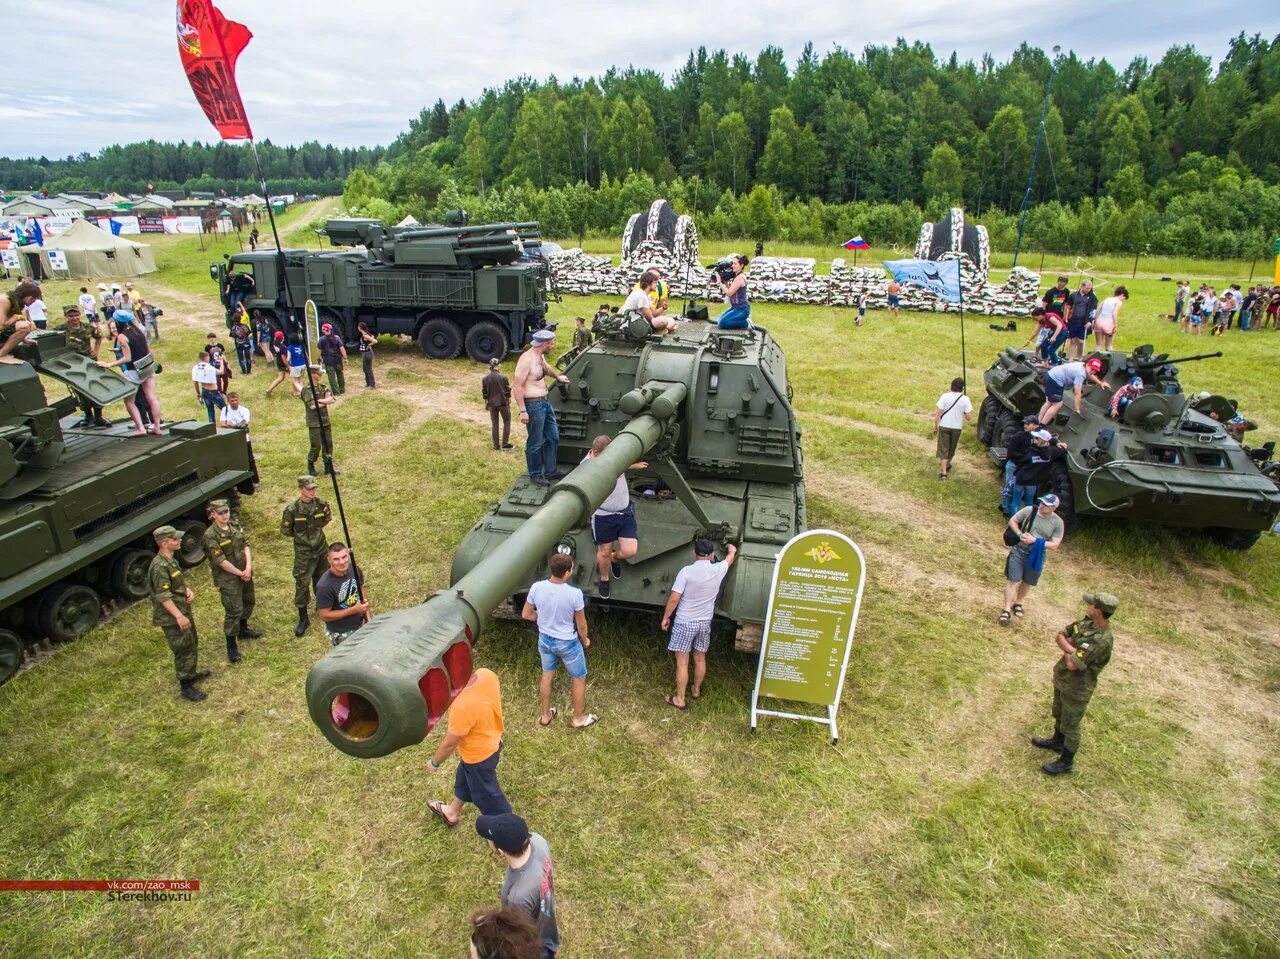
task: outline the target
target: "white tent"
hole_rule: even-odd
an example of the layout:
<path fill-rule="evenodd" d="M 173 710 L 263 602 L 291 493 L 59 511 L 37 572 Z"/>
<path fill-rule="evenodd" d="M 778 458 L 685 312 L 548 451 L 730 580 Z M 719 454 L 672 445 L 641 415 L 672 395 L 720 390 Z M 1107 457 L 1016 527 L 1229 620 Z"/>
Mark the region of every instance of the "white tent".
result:
<path fill-rule="evenodd" d="M 133 242 L 106 232 L 83 219 L 76 219 L 68 229 L 46 240 L 44 249 L 61 251 L 65 254 L 71 278 L 80 279 L 134 276 L 154 272 L 156 268 L 153 252 L 149 245 Z"/>

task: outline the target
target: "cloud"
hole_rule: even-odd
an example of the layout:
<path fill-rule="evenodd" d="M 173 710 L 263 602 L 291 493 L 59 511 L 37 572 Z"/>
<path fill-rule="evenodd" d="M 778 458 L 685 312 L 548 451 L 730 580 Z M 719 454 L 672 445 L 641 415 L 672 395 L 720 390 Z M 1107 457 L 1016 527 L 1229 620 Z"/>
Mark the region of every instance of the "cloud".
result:
<path fill-rule="evenodd" d="M 1209 0 L 1185 7 L 1155 0 L 1134 0 L 1124 6 L 1121 25 L 1113 3 L 1084 0 L 1066 6 L 1055 0 L 921 0 L 911 5 L 832 4 L 827 0 L 762 0 L 744 5 L 655 0 L 639 5 L 612 0 L 556 0 L 550 3 L 428 4 L 413 0 L 272 0 L 218 0 L 224 15 L 247 24 L 255 35 L 238 64 L 241 90 L 257 136 L 282 143 L 314 139 L 342 146 L 389 143 L 421 109 L 440 98 L 451 104 L 519 76 L 570 78 L 601 74 L 610 67 L 646 67 L 670 75 L 698 45 L 754 55 L 767 43 L 781 46 L 792 63 L 809 40 L 820 54 L 837 45 L 857 52 L 869 44 L 892 44 L 899 36 L 928 43 L 939 58 L 975 59 L 988 52 L 1001 62 L 1023 41 L 1046 50 L 1056 42 L 1086 60 L 1106 57 L 1120 70 L 1136 55 L 1156 61 L 1171 44 L 1193 43 L 1216 62 L 1224 56 L 1228 39 L 1240 31 L 1280 34 L 1280 8 L 1247 0 Z M 0 148 L 0 154 L 63 156 L 135 139 L 210 140 L 215 136 L 191 95 L 179 65 L 170 0 L 63 0 L 40 6 L 41 27 L 32 44 L 52 69 L 25 72 L 22 92 L 0 92 Z M 1142 23 L 1141 32 L 1122 27 Z"/>

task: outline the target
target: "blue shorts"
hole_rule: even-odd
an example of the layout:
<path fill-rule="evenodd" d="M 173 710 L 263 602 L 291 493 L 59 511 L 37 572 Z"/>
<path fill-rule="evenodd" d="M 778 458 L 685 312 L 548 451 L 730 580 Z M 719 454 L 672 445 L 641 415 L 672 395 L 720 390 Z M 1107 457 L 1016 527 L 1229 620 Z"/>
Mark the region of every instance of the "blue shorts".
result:
<path fill-rule="evenodd" d="M 1064 387 L 1046 374 L 1043 381 L 1043 386 L 1046 398 L 1050 402 L 1061 402 L 1064 397 Z"/>
<path fill-rule="evenodd" d="M 558 639 L 544 634 L 539 634 L 538 648 L 544 672 L 556 672 L 559 663 L 563 663 L 569 676 L 574 679 L 585 678 L 588 673 L 585 652 L 581 643 L 577 638 L 569 640 Z"/>
<path fill-rule="evenodd" d="M 596 545 L 610 544 L 621 538 L 630 539 L 636 539 L 638 535 L 638 530 L 633 506 L 629 506 L 625 512 L 614 514 L 605 514 L 597 513 L 592 515 L 592 526 L 593 538 Z"/>
<path fill-rule="evenodd" d="M 1077 322 L 1073 320 L 1068 323 L 1068 338 L 1082 340 L 1086 338 L 1086 329 L 1087 323 L 1083 322 Z"/>
<path fill-rule="evenodd" d="M 512 812 L 512 808 L 502 791 L 496 776 L 496 767 L 500 761 L 501 743 L 498 749 L 489 757 L 477 763 L 471 764 L 460 760 L 455 773 L 454 795 L 461 801 L 473 803 L 481 814 L 494 815 Z"/>
<path fill-rule="evenodd" d="M 887 297 L 887 306 L 891 308 L 898 307 L 899 305 L 899 295 L 889 294 Z"/>

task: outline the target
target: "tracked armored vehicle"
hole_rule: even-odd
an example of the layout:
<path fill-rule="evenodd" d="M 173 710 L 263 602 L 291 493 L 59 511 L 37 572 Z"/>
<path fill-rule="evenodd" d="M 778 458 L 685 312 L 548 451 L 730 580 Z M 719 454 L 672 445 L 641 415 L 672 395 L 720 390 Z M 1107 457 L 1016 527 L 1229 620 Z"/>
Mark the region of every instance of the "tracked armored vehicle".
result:
<path fill-rule="evenodd" d="M 1112 394 L 1090 383 L 1084 388 L 1081 416 L 1074 412 L 1070 392 L 1050 429 L 1068 447 L 1069 457 L 1054 465 L 1050 487 L 1061 499 L 1059 510 L 1069 531 L 1074 528 L 1077 516 L 1099 516 L 1201 531 L 1231 549 L 1249 549 L 1275 522 L 1280 509 L 1280 489 L 1230 434 L 1223 420 L 1193 408 L 1180 382 L 1178 364 L 1217 357 L 1220 353 L 1171 359 L 1143 345 L 1130 354 L 1114 351 L 1093 353 L 1105 363 L 1101 377 L 1116 391 L 1135 376 L 1143 378 L 1144 390 L 1117 419 L 1108 414 Z M 996 463 L 1003 464 L 1004 450 L 1025 415 L 1038 413 L 1044 402 L 1043 369 L 1033 365 L 1034 353 L 1007 348 L 983 375 L 987 393 L 978 413 L 978 435 Z"/>
<path fill-rule="evenodd" d="M 363 321 L 374 335 L 392 334 L 414 337 L 427 357 L 452 360 L 464 351 L 479 363 L 525 346 L 531 333 L 545 326 L 547 268 L 543 262 L 526 254 L 539 246 L 537 223 L 393 227 L 371 219 L 334 219 L 326 222 L 325 233 L 334 245 L 352 248 L 340 251 L 286 250 L 283 254 L 288 285 L 288 306 L 280 276 L 280 256 L 273 250 L 237 254 L 209 267 L 229 318 L 233 296 L 227 279 L 233 274 L 252 275 L 253 287 L 243 300 L 246 310 L 266 312 L 275 327 L 295 336 L 302 334 L 302 307 L 309 298 L 317 304 L 321 323 L 330 323 L 352 348 L 358 340 L 357 325 Z"/>
<path fill-rule="evenodd" d="M 61 643 L 82 635 L 98 623 L 105 602 L 132 603 L 148 595 L 147 571 L 155 550 L 150 531 L 169 522 L 184 532 L 180 560 L 189 567 L 203 560 L 204 503 L 211 498 L 253 492 L 244 432 L 216 433 L 213 424 L 190 422 L 168 423 L 163 436 L 132 437 L 133 424 L 127 419 L 108 428 L 75 427 L 75 397 L 69 394 L 51 400 L 46 394 L 40 373 L 63 383 L 104 407 L 132 394 L 137 387 L 67 347 L 63 331 L 38 332 L 9 358 L 0 359 L 0 682 L 17 672 L 30 646 L 43 639 Z"/>
<path fill-rule="evenodd" d="M 519 611 L 530 584 L 546 576 L 553 551 L 575 558 L 570 581 L 584 590 L 592 603 L 653 612 L 661 611 L 678 570 L 692 560 L 691 543 L 700 536 L 739 545 L 739 557 L 726 580 L 716 608 L 717 619 L 732 629 L 740 648 L 758 648 L 776 552 L 806 524 L 802 449 L 782 351 L 766 330 L 724 331 L 705 321 L 685 321 L 676 333 L 657 337 L 641 315 L 631 314 L 608 321 L 600 341 L 560 358 L 569 383 L 556 385 L 549 395 L 560 425 L 559 462 L 567 474 L 550 488 L 533 484 L 525 474 L 461 542 L 452 569 L 452 585 L 415 608 L 377 616 L 314 666 L 307 682 L 311 717 L 335 746 L 355 756 L 380 756 L 421 740 L 471 674 L 471 647 L 494 610 Z M 642 459 L 649 468 L 628 476 L 639 530 L 639 550 L 612 584 L 608 601 L 597 596 L 598 569 L 589 520 L 625 470 Z M 603 434 L 613 439 L 597 457 L 585 458 L 593 440 Z"/>

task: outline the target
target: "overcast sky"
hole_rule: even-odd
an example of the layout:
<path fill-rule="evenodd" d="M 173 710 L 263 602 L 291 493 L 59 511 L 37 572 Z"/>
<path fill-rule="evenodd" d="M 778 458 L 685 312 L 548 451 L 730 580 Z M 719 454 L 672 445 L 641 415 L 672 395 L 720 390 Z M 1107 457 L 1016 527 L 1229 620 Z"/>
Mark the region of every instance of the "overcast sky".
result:
<path fill-rule="evenodd" d="M 868 44 L 892 44 L 897 37 L 928 42 L 940 59 L 957 50 L 963 60 L 989 52 L 1003 62 L 1022 40 L 1046 50 L 1056 42 L 1084 59 L 1105 57 L 1121 70 L 1136 54 L 1157 60 L 1170 45 L 1192 42 L 1217 64 L 1235 33 L 1280 35 L 1280 5 L 1273 0 L 1201 0 L 1195 4 L 1153 0 L 1110 3 L 1093 0 L 921 0 L 899 3 L 802 0 L 701 3 L 696 0 L 527 0 L 523 3 L 443 3 L 418 0 L 219 0 L 223 15 L 246 24 L 255 35 L 238 63 L 239 84 L 257 138 L 285 144 L 313 139 L 342 146 L 388 144 L 420 109 L 441 97 L 449 104 L 518 75 L 570 77 L 598 74 L 611 65 L 647 66 L 670 75 L 699 44 L 753 54 L 766 44 L 780 45 L 792 63 L 809 40 L 820 53 L 838 45 L 857 52 Z M 45 0 L 25 8 L 21 51 L 0 91 L 0 155 L 59 157 L 138 139 L 211 141 L 216 135 L 197 106 L 179 64 L 172 0 Z"/>

